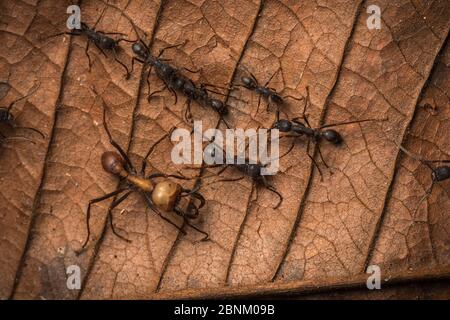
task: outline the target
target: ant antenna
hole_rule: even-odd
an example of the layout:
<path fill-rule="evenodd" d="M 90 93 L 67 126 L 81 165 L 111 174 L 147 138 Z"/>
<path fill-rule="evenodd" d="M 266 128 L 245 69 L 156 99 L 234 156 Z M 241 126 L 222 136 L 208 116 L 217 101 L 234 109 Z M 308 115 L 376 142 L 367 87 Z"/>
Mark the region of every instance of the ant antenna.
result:
<path fill-rule="evenodd" d="M 11 104 L 7 107 L 7 111 L 9 112 L 15 103 L 19 102 L 19 101 L 24 99 L 35 93 L 39 88 L 40 86 L 40 82 L 38 82 L 38 84 L 32 87 L 28 93 L 24 96 L 17 99 L 10 103 Z"/>
<path fill-rule="evenodd" d="M 13 140 L 20 141 L 25 141 L 30 142 L 34 144 L 37 142 L 32 139 L 20 136 L 15 136 L 13 137 L 0 137 L 0 143 L 7 141 L 15 141 Z"/>
<path fill-rule="evenodd" d="M 434 181 L 433 181 L 430 186 L 427 190 L 426 192 L 419 202 L 414 212 L 414 213 L 413 217 L 415 218 L 420 207 L 423 202 L 431 195 L 434 185 Z"/>
<path fill-rule="evenodd" d="M 323 129 L 325 128 L 338 126 L 351 124 L 358 123 L 373 121 L 384 121 L 388 120 L 388 118 L 385 118 L 381 119 L 367 119 L 359 120 L 344 122 L 329 124 L 324 125 L 316 129 Z"/>
<path fill-rule="evenodd" d="M 439 161 L 429 161 L 409 151 L 401 145 L 400 146 L 397 142 L 393 141 L 396 146 L 402 151 L 410 157 L 420 162 L 425 165 L 433 171 L 434 171 L 434 169 L 430 164 L 430 162 L 441 162 Z M 446 161 L 441 161 L 444 162 Z"/>
<path fill-rule="evenodd" d="M 401 145 L 397 144 L 397 142 L 393 141 L 395 145 L 397 145 L 401 151 L 402 151 L 410 157 L 420 162 L 428 167 L 432 172 L 433 172 L 437 171 L 429 164 L 432 163 L 450 163 L 450 160 L 427 160 L 420 156 L 412 153 L 405 148 Z M 414 219 L 417 214 L 418 211 L 422 204 L 431 194 L 434 187 L 435 182 L 437 181 L 433 174 L 433 176 L 431 184 L 423 196 L 420 200 L 414 212 Z"/>

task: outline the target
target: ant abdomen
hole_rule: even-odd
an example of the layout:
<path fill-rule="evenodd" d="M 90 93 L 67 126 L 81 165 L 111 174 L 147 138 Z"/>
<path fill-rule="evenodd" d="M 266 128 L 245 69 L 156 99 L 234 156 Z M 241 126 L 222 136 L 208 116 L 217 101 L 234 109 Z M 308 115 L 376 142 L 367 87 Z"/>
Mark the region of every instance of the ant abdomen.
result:
<path fill-rule="evenodd" d="M 220 115 L 224 116 L 228 114 L 228 110 L 224 104 L 219 100 L 215 99 L 211 99 L 211 105 Z"/>
<path fill-rule="evenodd" d="M 332 129 L 330 129 L 323 131 L 320 135 L 328 141 L 336 145 L 340 144 L 343 140 L 340 134 L 336 131 Z"/>
<path fill-rule="evenodd" d="M 182 191 L 182 189 L 180 185 L 176 183 L 167 180 L 163 181 L 157 183 L 154 188 L 151 195 L 152 200 L 156 207 L 166 212 L 173 211 L 179 200 L 179 197 Z"/>
<path fill-rule="evenodd" d="M 5 122 L 13 120 L 11 119 L 13 118 L 11 113 L 5 108 L 0 108 L 0 122 Z"/>
<path fill-rule="evenodd" d="M 433 179 L 436 181 L 442 181 L 446 180 L 450 178 L 450 167 L 448 166 L 440 166 L 442 167 L 437 167 L 433 172 Z"/>
<path fill-rule="evenodd" d="M 118 153 L 111 151 L 107 151 L 102 154 L 101 161 L 103 169 L 107 172 L 112 174 L 117 175 L 123 172 L 125 163 L 123 159 Z"/>
<path fill-rule="evenodd" d="M 101 36 L 99 40 L 98 38 L 97 41 L 96 41 L 100 47 L 107 50 L 111 50 L 115 48 L 117 45 L 116 41 L 113 39 L 109 37 L 105 36 Z"/>

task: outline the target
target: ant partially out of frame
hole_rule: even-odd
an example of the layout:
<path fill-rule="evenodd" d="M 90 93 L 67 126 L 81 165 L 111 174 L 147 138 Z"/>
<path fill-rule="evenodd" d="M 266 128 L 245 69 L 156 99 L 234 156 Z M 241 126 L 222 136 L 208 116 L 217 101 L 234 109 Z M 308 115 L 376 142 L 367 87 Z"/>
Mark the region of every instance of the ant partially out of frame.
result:
<path fill-rule="evenodd" d="M 309 87 L 306 87 L 307 94 L 306 97 L 302 117 L 298 117 L 291 120 L 287 119 L 280 119 L 279 115 L 280 113 L 278 109 L 277 113 L 276 120 L 272 127 L 272 128 L 277 129 L 284 133 L 292 133 L 281 137 L 291 137 L 296 138 L 304 136 L 308 139 L 306 152 L 308 156 L 313 162 L 322 177 L 323 175 L 321 170 L 312 155 L 310 155 L 310 142 L 319 143 L 323 138 L 335 146 L 339 146 L 343 141 L 341 134 L 338 131 L 328 128 L 358 123 L 373 121 L 384 121 L 387 119 L 367 119 L 350 121 L 330 124 L 323 125 L 317 128 L 312 128 L 309 122 L 306 112 L 307 107 L 311 103 L 310 100 Z M 318 149 L 318 152 L 323 163 L 328 169 L 329 167 L 324 159 L 319 145 L 317 145 Z"/>
<path fill-rule="evenodd" d="M 415 216 L 419 209 L 421 205 L 431 194 L 436 183 L 450 179 L 450 166 L 445 164 L 450 162 L 450 160 L 428 160 L 418 155 L 414 154 L 402 146 L 394 142 L 399 148 L 403 152 L 410 157 L 420 162 L 429 168 L 431 172 L 431 184 L 428 188 L 423 196 L 420 200 L 415 210 L 414 215 Z M 433 168 L 432 164 L 441 164 Z"/>
<path fill-rule="evenodd" d="M 14 116 L 11 111 L 14 105 L 18 102 L 29 97 L 37 91 L 40 85 L 38 84 L 34 86 L 30 90 L 25 96 L 18 98 L 11 102 L 8 106 L 4 107 L 0 107 L 0 123 L 5 123 L 9 125 L 15 129 L 15 130 L 19 129 L 23 129 L 32 131 L 38 133 L 43 139 L 45 136 L 40 130 L 33 128 L 29 127 L 17 126 Z M 0 143 L 12 140 L 24 140 L 29 142 L 34 143 L 34 140 L 26 137 L 20 136 L 14 136 L 8 137 L 4 135 L 4 134 L 0 132 Z M 3 99 L 7 92 L 7 90 L 2 90 L 2 95 L 1 93 L 0 99 Z M 0 85 L 6 88 L 7 86 L 9 89 L 9 84 L 1 81 Z"/>
<path fill-rule="evenodd" d="M 90 200 L 87 208 L 86 219 L 87 235 L 85 240 L 82 245 L 81 250 L 85 249 L 90 237 L 90 224 L 89 226 L 91 206 L 96 203 L 121 195 L 113 201 L 108 210 L 108 216 L 111 228 L 114 234 L 125 241 L 130 242 L 130 240 L 118 233 L 115 228 L 113 220 L 112 210 L 129 197 L 132 193 L 136 192 L 141 195 L 149 208 L 161 218 L 185 234 L 184 230 L 172 221 L 164 216 L 162 212 L 173 212 L 182 217 L 185 224 L 204 235 L 202 241 L 208 239 L 209 235 L 205 232 L 192 225 L 189 221 L 198 217 L 199 211 L 205 204 L 205 198 L 198 192 L 198 188 L 191 189 L 187 189 L 169 179 L 170 178 L 185 180 L 190 179 L 181 175 L 156 172 L 146 176 L 146 170 L 147 160 L 158 144 L 170 135 L 170 133 L 166 134 L 154 143 L 149 149 L 142 161 L 140 171 L 137 171 L 126 153 L 112 137 L 106 122 L 106 104 L 100 95 L 102 101 L 103 111 L 103 125 L 111 144 L 117 151 L 105 151 L 101 158 L 102 167 L 107 172 L 120 178 L 121 184 L 116 190 L 100 197 Z M 186 210 L 181 209 L 179 206 L 181 198 L 192 197 Z M 159 181 L 154 180 L 162 177 L 163 180 Z M 198 200 L 199 204 L 195 205 L 195 200 Z M 93 87 L 94 94 L 98 95 Z"/>

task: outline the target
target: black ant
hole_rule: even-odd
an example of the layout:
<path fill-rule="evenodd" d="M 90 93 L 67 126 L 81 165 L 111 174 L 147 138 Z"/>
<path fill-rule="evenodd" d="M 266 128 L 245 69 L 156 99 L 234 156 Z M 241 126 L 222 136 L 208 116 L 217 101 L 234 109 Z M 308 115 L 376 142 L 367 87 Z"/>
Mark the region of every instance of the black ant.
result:
<path fill-rule="evenodd" d="M 178 47 L 184 45 L 187 41 L 182 43 L 169 46 L 162 49 L 156 57 L 151 54 L 148 46 L 141 39 L 132 45 L 132 49 L 137 57 L 133 57 L 132 62 L 132 72 L 134 69 L 134 62 L 137 61 L 144 65 L 149 65 L 150 69 L 147 75 L 147 84 L 149 93 L 148 100 L 154 95 L 164 90 L 158 90 L 150 93 L 150 76 L 151 68 L 155 67 L 157 76 L 163 81 L 164 85 L 173 95 L 175 99 L 174 104 L 178 102 L 177 91 L 183 93 L 187 98 L 187 102 L 186 110 L 184 115 L 186 122 L 191 123 L 192 119 L 190 109 L 191 100 L 199 101 L 202 105 L 212 108 L 219 116 L 219 121 L 223 121 L 229 129 L 229 126 L 226 122 L 223 117 L 228 114 L 228 106 L 221 101 L 217 99 L 210 97 L 209 92 L 226 95 L 207 88 L 215 86 L 208 84 L 202 84 L 198 88 L 192 80 L 181 74 L 178 69 L 168 64 L 170 60 L 161 58 L 162 54 L 168 49 Z M 192 73 L 200 72 L 199 70 L 195 71 L 184 67 L 182 69 Z"/>
<path fill-rule="evenodd" d="M 209 87 L 213 87 L 213 85 L 201 83 L 199 88 L 195 87 L 189 94 L 186 91 L 185 93 L 188 98 L 187 103 L 185 114 L 185 120 L 190 123 L 192 123 L 192 117 L 190 109 L 190 104 L 192 100 L 196 100 L 202 105 L 210 108 L 216 112 L 219 117 L 218 126 L 221 120 L 227 128 L 231 128 L 224 118 L 229 112 L 228 106 L 221 101 L 210 96 L 209 93 L 210 92 L 221 95 L 226 96 L 225 94 L 206 88 Z"/>
<path fill-rule="evenodd" d="M 217 176 L 223 173 L 226 169 L 230 167 L 234 167 L 244 175 L 238 178 L 223 179 L 213 182 L 213 183 L 230 181 L 228 182 L 243 180 L 246 176 L 251 178 L 254 184 L 261 184 L 265 188 L 278 196 L 279 199 L 277 203 L 272 209 L 277 209 L 281 205 L 283 201 L 283 197 L 268 181 L 266 175 L 263 174 L 263 169 L 267 167 L 271 162 L 263 164 L 258 161 L 257 163 L 251 163 L 247 157 L 244 159 L 239 156 L 234 156 L 232 163 L 228 163 L 218 164 L 207 165 L 204 167 L 211 168 L 225 166 L 212 176 Z M 292 144 L 290 148 L 283 155 L 278 157 L 278 160 L 286 156 L 293 150 L 294 144 Z M 216 148 L 221 148 L 224 155 L 224 158 L 227 159 L 226 152 L 215 143 L 214 138 L 209 142 L 214 144 Z M 214 148 L 211 153 L 211 156 L 215 157 L 214 152 Z M 203 177 L 203 179 L 210 178 L 209 177 Z M 204 187 L 208 185 L 199 185 Z M 255 186 L 253 184 L 252 188 Z"/>
<path fill-rule="evenodd" d="M 90 200 L 87 209 L 86 219 L 87 233 L 86 240 L 83 242 L 81 250 L 83 250 L 87 244 L 90 236 L 90 228 L 89 223 L 91 206 L 96 203 L 100 202 L 118 195 L 123 194 L 122 196 L 113 201 L 108 210 L 108 215 L 111 228 L 114 234 L 125 241 L 130 242 L 130 240 L 119 234 L 115 229 L 113 222 L 112 210 L 125 200 L 132 193 L 137 192 L 142 195 L 149 208 L 163 219 L 178 229 L 185 235 L 184 230 L 163 215 L 161 211 L 168 212 L 173 212 L 182 217 L 186 224 L 200 233 L 204 235 L 202 241 L 207 240 L 209 235 L 205 232 L 192 225 L 188 220 L 194 219 L 198 217 L 199 211 L 205 204 L 205 199 L 198 191 L 199 187 L 192 189 L 186 189 L 179 184 L 168 179 L 172 178 L 186 180 L 190 179 L 181 175 L 169 174 L 157 172 L 146 176 L 146 168 L 147 160 L 157 145 L 172 133 L 166 134 L 158 140 L 152 145 L 143 159 L 140 172 L 138 172 L 131 162 L 128 156 L 118 143 L 114 141 L 106 123 L 106 104 L 101 96 L 103 108 L 103 125 L 111 144 L 117 151 L 108 151 L 104 152 L 101 158 L 102 167 L 106 172 L 120 177 L 121 182 L 125 182 L 125 186 L 121 186 L 116 190 L 100 197 Z M 189 203 L 188 210 L 184 211 L 178 207 L 181 198 L 191 196 L 200 202 L 197 207 L 193 201 Z M 158 178 L 165 178 L 162 181 L 154 182 Z"/>
<path fill-rule="evenodd" d="M 241 76 L 240 81 L 241 79 L 242 84 L 237 84 L 232 87 L 242 87 L 255 92 L 259 95 L 257 108 L 256 112 L 258 113 L 261 101 L 261 97 L 264 97 L 268 102 L 266 109 L 268 111 L 271 102 L 279 107 L 279 106 L 283 104 L 287 98 L 293 99 L 299 101 L 304 100 L 304 97 L 300 98 L 289 95 L 285 95 L 283 96 L 279 93 L 273 88 L 268 86 L 272 79 L 278 72 L 273 73 L 271 77 L 261 86 L 253 73 L 243 66 L 244 70 L 249 74 L 247 75 Z"/>
<path fill-rule="evenodd" d="M 307 147 L 307 154 L 317 168 L 322 177 L 322 173 L 319 167 L 309 152 L 311 141 L 317 143 L 324 139 L 336 146 L 339 146 L 343 141 L 343 139 L 339 132 L 333 129 L 327 129 L 327 128 L 357 123 L 372 121 L 383 121 L 387 119 L 368 119 L 329 124 L 316 128 L 312 128 L 308 120 L 308 117 L 306 113 L 306 109 L 309 103 L 310 105 L 309 87 L 306 88 L 307 93 L 303 114 L 301 118 L 298 117 L 291 120 L 279 118 L 279 111 L 277 111 L 276 120 L 272 127 L 281 131 L 279 132 L 288 133 L 290 132 L 294 134 L 282 136 L 285 137 L 292 137 L 296 138 L 301 136 L 305 136 L 308 138 Z M 318 152 L 322 161 L 327 168 L 330 168 L 325 161 L 319 146 L 318 147 Z M 305 123 L 298 120 L 303 119 Z"/>
<path fill-rule="evenodd" d="M 428 167 L 431 171 L 431 179 L 432 181 L 430 186 L 427 190 L 424 195 L 419 202 L 416 208 L 414 215 L 415 216 L 420 207 L 422 203 L 425 199 L 431 195 L 435 183 L 450 179 L 450 166 L 446 165 L 440 165 L 435 168 L 430 164 L 435 163 L 450 163 L 450 160 L 427 160 L 417 155 L 412 153 L 402 146 L 394 142 L 402 151 L 410 157 L 422 163 Z"/>
<path fill-rule="evenodd" d="M 42 132 L 37 129 L 29 127 L 17 127 L 13 114 L 11 112 L 12 107 L 18 102 L 28 97 L 37 91 L 40 85 L 40 84 L 34 86 L 26 95 L 17 99 L 13 101 L 6 107 L 0 107 L 0 123 L 6 123 L 16 129 L 24 129 L 36 132 L 43 138 L 45 138 L 45 136 Z M 34 143 L 34 141 L 25 137 L 20 136 L 10 137 L 6 137 L 4 134 L 0 133 L 0 142 L 3 142 L 11 140 L 25 140 Z M 7 91 L 5 91 L 0 98 L 2 100 Z M 3 85 L 9 87 L 9 84 L 2 82 Z"/>
<path fill-rule="evenodd" d="M 123 62 L 118 59 L 117 55 L 117 51 L 120 49 L 119 44 L 121 41 L 128 42 L 135 42 L 135 40 L 129 40 L 125 38 L 113 39 L 107 35 L 115 35 L 126 36 L 125 34 L 116 32 L 105 32 L 96 30 L 97 25 L 105 13 L 106 8 L 105 6 L 102 13 L 97 20 L 92 28 L 85 23 L 81 22 L 81 29 L 75 29 L 70 32 L 64 32 L 58 33 L 47 38 L 51 38 L 62 35 L 83 36 L 87 37 L 87 44 L 85 49 L 85 53 L 88 59 L 89 71 L 91 70 L 91 59 L 88 51 L 91 41 L 95 45 L 104 56 L 107 57 L 106 51 L 111 52 L 114 59 L 117 62 L 125 69 L 126 73 L 125 78 L 129 80 L 130 74 L 127 66 Z"/>

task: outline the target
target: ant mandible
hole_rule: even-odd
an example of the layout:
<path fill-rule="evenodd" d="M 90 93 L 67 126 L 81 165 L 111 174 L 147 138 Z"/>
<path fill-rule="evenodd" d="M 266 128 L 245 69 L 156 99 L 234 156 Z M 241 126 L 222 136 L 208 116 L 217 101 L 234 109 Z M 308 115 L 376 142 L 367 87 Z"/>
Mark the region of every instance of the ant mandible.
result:
<path fill-rule="evenodd" d="M 173 212 L 182 217 L 184 222 L 189 226 L 205 236 L 201 240 L 208 240 L 209 234 L 192 225 L 188 220 L 194 219 L 198 217 L 199 211 L 205 204 L 205 199 L 198 191 L 199 187 L 192 189 L 186 189 L 179 184 L 168 179 L 172 178 L 184 180 L 190 179 L 181 175 L 169 174 L 158 172 L 146 176 L 146 168 L 147 160 L 158 144 L 171 134 L 166 134 L 158 140 L 151 146 L 143 159 L 140 171 L 138 172 L 131 162 L 128 156 L 118 143 L 113 139 L 106 122 L 106 103 L 100 95 L 103 108 L 103 126 L 111 144 L 117 151 L 107 151 L 102 154 L 101 161 L 103 169 L 109 173 L 118 176 L 125 184 L 114 191 L 100 197 L 90 200 L 87 209 L 86 217 L 87 235 L 83 243 L 80 251 L 86 247 L 90 237 L 90 226 L 89 226 L 91 206 L 94 204 L 122 194 L 123 195 L 113 201 L 108 210 L 108 216 L 111 228 L 114 234 L 125 241 L 130 242 L 130 240 L 118 233 L 114 227 L 112 210 L 125 200 L 131 194 L 136 192 L 143 196 L 144 200 L 149 208 L 161 218 L 185 234 L 184 230 L 169 219 L 164 216 L 161 211 L 168 212 Z M 191 196 L 199 201 L 199 205 L 197 207 L 194 202 L 190 202 L 188 206 L 188 210 L 184 211 L 178 207 L 181 198 Z M 157 182 L 153 180 L 159 178 L 164 178 L 164 180 Z M 93 89 L 94 93 L 98 96 L 94 88 Z"/>

